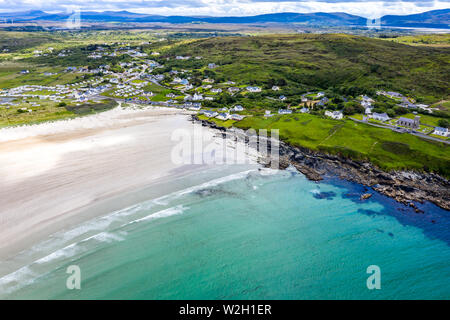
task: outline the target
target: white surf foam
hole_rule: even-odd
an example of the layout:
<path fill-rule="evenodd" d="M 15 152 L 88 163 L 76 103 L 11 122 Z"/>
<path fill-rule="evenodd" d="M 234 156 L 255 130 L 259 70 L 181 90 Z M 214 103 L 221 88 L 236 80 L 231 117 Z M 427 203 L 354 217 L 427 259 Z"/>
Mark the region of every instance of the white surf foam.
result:
<path fill-rule="evenodd" d="M 180 214 L 189 208 L 182 206 L 184 205 L 178 205 L 178 206 L 159 211 L 151 214 L 142 218 L 137 219 L 130 222 L 125 225 L 131 224 L 152 220 L 169 217 L 171 216 Z"/>
<path fill-rule="evenodd" d="M 216 179 L 191 187 L 154 199 L 137 204 L 114 212 L 106 216 L 94 219 L 68 231 L 60 232 L 55 234 L 48 240 L 32 247 L 30 251 L 36 253 L 46 251 L 57 246 L 88 233 L 99 231 L 100 232 L 68 245 L 53 252 L 15 271 L 0 278 L 0 292 L 9 293 L 32 283 L 39 275 L 37 272 L 33 271 L 33 267 L 56 261 L 60 259 L 66 259 L 82 253 L 91 247 L 86 243 L 92 240 L 109 243 L 116 241 L 123 241 L 127 233 L 120 229 L 120 228 L 127 225 L 159 219 L 181 214 L 190 208 L 180 205 L 161 210 L 150 214 L 144 217 L 132 220 L 119 226 L 118 231 L 104 231 L 115 222 L 119 222 L 123 219 L 150 209 L 156 206 L 166 205 L 172 201 L 184 196 L 206 188 L 210 188 L 228 182 L 245 178 L 251 173 L 259 171 L 256 169 L 252 169 Z"/>

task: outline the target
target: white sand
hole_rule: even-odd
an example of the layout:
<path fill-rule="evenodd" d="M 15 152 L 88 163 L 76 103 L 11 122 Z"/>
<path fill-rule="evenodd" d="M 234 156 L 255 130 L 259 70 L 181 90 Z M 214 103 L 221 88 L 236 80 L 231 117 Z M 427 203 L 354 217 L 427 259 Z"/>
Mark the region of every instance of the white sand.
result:
<path fill-rule="evenodd" d="M 98 115 L 65 121 L 26 127 L 12 128 L 0 130 L 0 256 L 11 258 L 15 252 L 23 250 L 52 233 L 89 217 L 76 217 L 77 213 L 101 202 L 150 185 L 162 179 L 168 179 L 185 174 L 185 170 L 200 170 L 203 166 L 189 166 L 173 163 L 171 153 L 178 142 L 171 140 L 172 133 L 177 129 L 192 131 L 195 125 L 188 121 L 188 115 L 184 112 L 174 109 L 152 108 L 138 111 L 116 109 Z M 130 204 L 120 203 L 107 209 L 114 210 Z M 95 214 L 104 214 L 109 213 L 99 211 Z"/>

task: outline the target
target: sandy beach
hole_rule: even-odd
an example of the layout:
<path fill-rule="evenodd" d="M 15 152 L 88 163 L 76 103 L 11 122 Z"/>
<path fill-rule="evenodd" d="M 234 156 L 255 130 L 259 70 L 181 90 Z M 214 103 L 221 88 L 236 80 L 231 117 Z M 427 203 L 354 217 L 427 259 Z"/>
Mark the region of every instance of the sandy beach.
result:
<path fill-rule="evenodd" d="M 194 126 L 200 126 L 190 122 L 188 112 L 164 108 L 152 108 L 144 110 L 131 110 L 119 108 L 102 114 L 76 119 L 19 128 L 9 128 L 0 130 L 0 257 L 4 261 L 33 244 L 43 240 L 54 232 L 77 224 L 93 216 L 107 213 L 124 207 L 139 199 L 120 200 L 122 195 L 203 169 L 203 165 L 176 164 L 171 158 L 171 152 L 178 142 L 171 139 L 172 133 L 177 129 L 193 130 Z M 95 210 L 86 210 L 97 206 Z"/>

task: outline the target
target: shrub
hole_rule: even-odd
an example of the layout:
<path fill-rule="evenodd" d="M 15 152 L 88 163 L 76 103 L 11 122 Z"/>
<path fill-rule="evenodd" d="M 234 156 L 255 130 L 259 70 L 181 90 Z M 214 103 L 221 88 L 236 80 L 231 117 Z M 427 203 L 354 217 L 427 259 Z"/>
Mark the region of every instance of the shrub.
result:
<path fill-rule="evenodd" d="M 441 119 L 438 121 L 438 125 L 439 127 L 448 128 L 450 127 L 450 121 L 446 119 Z"/>

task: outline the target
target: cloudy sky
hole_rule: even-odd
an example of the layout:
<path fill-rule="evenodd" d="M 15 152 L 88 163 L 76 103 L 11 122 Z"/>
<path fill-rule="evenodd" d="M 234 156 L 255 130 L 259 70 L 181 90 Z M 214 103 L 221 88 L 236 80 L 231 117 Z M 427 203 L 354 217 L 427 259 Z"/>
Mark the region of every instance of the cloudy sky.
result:
<path fill-rule="evenodd" d="M 265 13 L 286 12 L 345 12 L 362 16 L 375 18 L 387 14 L 409 14 L 438 9 L 450 8 L 450 0 L 381 0 L 376 1 L 368 0 L 293 0 L 289 1 L 283 0 L 0 0 L 0 11 L 12 11 L 41 10 L 49 12 L 60 11 L 69 11 L 73 8 L 89 11 L 124 10 L 141 13 L 165 15 L 199 15 L 232 16 L 252 15 Z"/>

